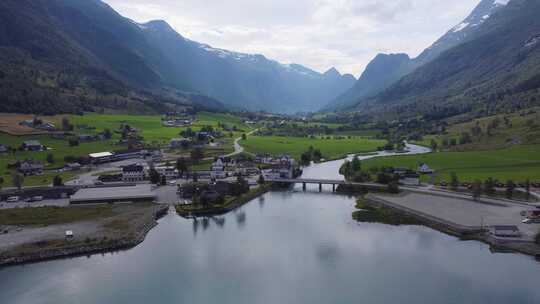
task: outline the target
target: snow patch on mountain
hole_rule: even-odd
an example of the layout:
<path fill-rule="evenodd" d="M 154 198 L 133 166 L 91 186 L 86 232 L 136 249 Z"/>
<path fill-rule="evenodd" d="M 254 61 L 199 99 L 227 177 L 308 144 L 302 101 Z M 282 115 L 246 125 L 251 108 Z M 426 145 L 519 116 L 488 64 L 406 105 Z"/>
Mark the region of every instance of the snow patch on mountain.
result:
<path fill-rule="evenodd" d="M 509 0 L 494 0 L 494 5 L 497 6 L 505 6 L 511 1 Z"/>
<path fill-rule="evenodd" d="M 459 32 L 468 27 L 469 25 L 469 23 L 465 22 L 463 22 L 459 24 L 452 29 L 452 30 L 454 33 Z"/>

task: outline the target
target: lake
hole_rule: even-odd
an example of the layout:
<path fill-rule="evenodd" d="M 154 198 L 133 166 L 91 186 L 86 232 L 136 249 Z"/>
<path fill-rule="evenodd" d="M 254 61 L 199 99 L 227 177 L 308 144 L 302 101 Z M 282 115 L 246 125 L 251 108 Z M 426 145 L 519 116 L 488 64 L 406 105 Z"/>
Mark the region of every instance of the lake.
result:
<path fill-rule="evenodd" d="M 0 269 L 0 303 L 19 304 L 52 303 L 260 303 L 538 303 L 540 298 L 540 263 L 529 257 L 517 254 L 492 253 L 487 245 L 474 241 L 463 241 L 422 226 L 393 226 L 355 222 L 351 217 L 355 201 L 353 197 L 334 194 L 327 187 L 325 193 L 318 193 L 318 186 L 312 185 L 304 193 L 299 186 L 293 190 L 269 193 L 224 216 L 195 220 L 181 218 L 172 213 L 160 220 L 158 226 L 149 233 L 146 240 L 135 248 L 121 252 L 59 260 Z M 340 161 L 313 166 L 305 170 L 304 177 L 317 177 L 339 167 Z"/>

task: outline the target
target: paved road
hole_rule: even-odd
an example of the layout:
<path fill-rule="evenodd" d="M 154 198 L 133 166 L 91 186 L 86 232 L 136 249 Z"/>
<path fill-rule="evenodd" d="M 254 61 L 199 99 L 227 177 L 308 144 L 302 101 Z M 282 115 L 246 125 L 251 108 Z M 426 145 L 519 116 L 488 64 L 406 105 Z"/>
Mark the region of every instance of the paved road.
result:
<path fill-rule="evenodd" d="M 241 139 L 242 141 L 242 137 L 238 137 L 240 138 L 236 138 L 234 142 L 234 147 L 235 151 L 232 153 L 227 155 L 227 157 L 229 157 L 237 155 L 242 153 L 246 150 L 240 144 Z M 257 129 L 255 129 L 246 134 L 248 136 L 252 135 L 253 134 L 259 130 Z"/>

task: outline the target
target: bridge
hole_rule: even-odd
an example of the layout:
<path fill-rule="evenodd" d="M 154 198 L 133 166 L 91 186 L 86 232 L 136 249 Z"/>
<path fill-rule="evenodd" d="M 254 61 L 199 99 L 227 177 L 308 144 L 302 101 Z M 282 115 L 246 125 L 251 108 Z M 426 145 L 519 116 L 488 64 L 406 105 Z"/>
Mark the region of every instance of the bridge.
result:
<path fill-rule="evenodd" d="M 322 192 L 322 185 L 332 185 L 332 191 L 335 192 L 336 190 L 336 186 L 341 185 L 346 185 L 356 187 L 363 187 L 371 189 L 380 190 L 384 190 L 388 187 L 385 185 L 373 183 L 360 183 L 350 182 L 343 180 L 319 179 L 308 179 L 304 178 L 296 179 L 272 178 L 265 180 L 269 182 L 274 182 L 292 184 L 303 184 L 303 189 L 305 192 L 307 184 L 319 184 L 319 191 Z"/>

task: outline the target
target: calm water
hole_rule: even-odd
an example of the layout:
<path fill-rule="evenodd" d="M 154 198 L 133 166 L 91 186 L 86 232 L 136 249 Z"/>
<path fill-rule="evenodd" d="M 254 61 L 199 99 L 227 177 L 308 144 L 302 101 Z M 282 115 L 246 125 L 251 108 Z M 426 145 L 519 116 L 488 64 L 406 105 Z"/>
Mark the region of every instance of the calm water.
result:
<path fill-rule="evenodd" d="M 324 303 L 539 303 L 540 264 L 528 257 L 514 254 L 493 254 L 486 245 L 472 241 L 465 242 L 424 227 L 416 226 L 395 227 L 379 224 L 356 223 L 351 218 L 355 199 L 328 193 L 318 194 L 314 185 L 310 192 L 293 191 L 269 193 L 251 202 L 235 212 L 211 219 L 187 220 L 171 214 L 161 220 L 159 226 L 151 231 L 144 243 L 133 249 L 117 253 L 61 260 L 8 268 L 0 271 L 0 303 L 55 303 Z M 312 167 L 304 173 L 314 178 L 320 167 Z M 340 166 L 337 162 L 323 165 L 328 169 Z"/>

